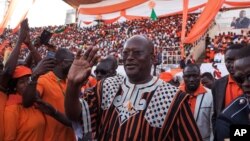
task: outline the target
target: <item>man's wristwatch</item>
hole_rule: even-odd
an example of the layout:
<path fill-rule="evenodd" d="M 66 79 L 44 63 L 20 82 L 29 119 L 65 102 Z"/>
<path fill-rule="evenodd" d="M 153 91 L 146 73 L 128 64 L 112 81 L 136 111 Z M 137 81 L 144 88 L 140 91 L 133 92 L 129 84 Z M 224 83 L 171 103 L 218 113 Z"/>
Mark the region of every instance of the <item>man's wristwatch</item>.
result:
<path fill-rule="evenodd" d="M 37 80 L 35 80 L 31 75 L 29 78 L 28 84 L 37 84 Z"/>

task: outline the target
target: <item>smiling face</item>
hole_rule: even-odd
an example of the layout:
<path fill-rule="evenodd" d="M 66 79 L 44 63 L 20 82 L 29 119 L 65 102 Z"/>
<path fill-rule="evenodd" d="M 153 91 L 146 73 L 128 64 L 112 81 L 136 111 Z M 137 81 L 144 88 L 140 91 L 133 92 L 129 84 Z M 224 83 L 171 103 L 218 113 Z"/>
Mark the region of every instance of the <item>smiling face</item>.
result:
<path fill-rule="evenodd" d="M 239 59 L 234 62 L 235 73 L 234 76 L 235 80 L 240 86 L 243 90 L 245 94 L 250 94 L 250 61 L 249 63 L 250 57 L 246 57 L 246 58 Z"/>
<path fill-rule="evenodd" d="M 195 92 L 199 86 L 200 84 L 200 71 L 198 67 L 194 66 L 189 66 L 185 67 L 185 68 L 183 72 L 183 76 L 186 88 L 185 88 L 187 92 Z"/>
<path fill-rule="evenodd" d="M 124 49 L 122 55 L 123 53 L 124 68 L 126 73 L 130 80 L 135 80 L 136 82 L 134 83 L 140 82 L 150 77 L 151 68 L 153 61 L 154 56 L 153 55 L 153 44 L 151 47 L 150 43 L 145 37 L 141 36 L 135 36 L 131 38 L 125 43 Z"/>

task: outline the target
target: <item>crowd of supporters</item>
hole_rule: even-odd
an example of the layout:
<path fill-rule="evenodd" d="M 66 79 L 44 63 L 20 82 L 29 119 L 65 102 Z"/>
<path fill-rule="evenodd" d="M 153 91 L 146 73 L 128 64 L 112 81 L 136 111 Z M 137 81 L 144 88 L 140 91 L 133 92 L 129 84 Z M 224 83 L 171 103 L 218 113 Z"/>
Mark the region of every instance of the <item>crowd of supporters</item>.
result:
<path fill-rule="evenodd" d="M 191 56 L 187 63 L 183 60 L 183 66 L 180 70 L 183 74 L 183 81 L 177 82 L 172 74 L 161 70 L 159 77 L 155 77 L 156 73 L 156 66 L 162 63 L 161 55 L 157 56 L 158 60 L 154 60 L 154 46 L 160 55 L 163 48 L 172 52 L 180 43 L 181 16 L 173 16 L 153 21 L 143 19 L 108 25 L 102 24 L 88 28 L 79 28 L 75 25 L 35 28 L 29 28 L 28 21 L 24 20 L 18 33 L 8 30 L 1 37 L 1 48 L 3 59 L 0 72 L 0 141 L 16 140 L 23 141 L 29 140 L 44 141 L 51 141 L 58 140 L 62 141 L 103 140 L 212 140 L 223 140 L 229 137 L 229 130 L 230 124 L 249 124 L 249 115 L 241 110 L 249 107 L 249 79 L 249 39 L 250 32 L 239 35 L 231 33 L 221 34 L 210 41 L 209 35 L 206 40 L 207 49 L 225 52 L 225 63 L 229 74 L 222 77 L 220 71 L 216 72 L 216 79 L 208 72 L 201 74 L 200 67 Z M 122 54 L 126 76 L 117 73 L 117 57 Z M 45 29 L 53 34 L 48 44 L 43 44 L 39 37 Z M 188 21 L 188 32 L 196 19 L 198 14 L 191 14 Z M 95 75 L 91 75 L 91 69 L 96 64 Z M 233 103 L 239 103 L 244 106 L 240 108 Z M 152 66 L 154 66 L 154 72 L 151 76 Z M 100 55 L 103 57 L 97 64 Z M 217 69 L 217 65 L 213 64 L 213 68 Z M 84 51 L 78 51 L 79 47 Z"/>
<path fill-rule="evenodd" d="M 76 53 L 77 48 L 82 48 L 84 49 L 88 46 L 94 46 L 100 48 L 99 55 L 104 57 L 111 54 L 115 55 L 117 58 L 122 59 L 121 53 L 124 42 L 130 37 L 137 34 L 143 34 L 147 36 L 153 40 L 155 47 L 160 48 L 174 52 L 176 54 L 180 54 L 179 48 L 181 29 L 182 17 L 181 15 L 172 16 L 158 19 L 159 20 L 154 21 L 147 19 L 140 19 L 122 22 L 123 23 L 104 24 L 100 23 L 95 26 L 84 28 L 76 27 L 76 24 L 74 24 L 63 26 L 54 26 L 31 28 L 30 30 L 31 40 L 33 40 L 41 35 L 44 29 L 49 31 L 54 34 L 48 43 L 59 48 L 66 48 L 70 49 L 74 53 Z M 0 45 L 4 45 L 13 47 L 17 38 L 17 33 L 13 33 L 12 30 L 6 30 L 4 34 L 0 37 Z M 192 26 L 198 18 L 199 14 L 191 14 L 188 16 L 187 27 L 187 31 L 188 33 Z M 27 49 L 23 48 L 21 52 L 20 59 L 24 59 L 28 51 Z M 45 47 L 38 49 L 42 56 L 45 56 L 47 48 Z M 4 47 L 1 47 L 2 56 L 4 56 Z M 188 55 L 190 48 L 186 52 Z M 11 44 L 6 44 L 7 41 Z"/>
<path fill-rule="evenodd" d="M 249 44 L 250 42 L 250 31 L 245 30 L 241 30 L 240 34 L 237 34 L 233 32 L 224 33 L 226 32 L 224 32 L 217 35 L 213 38 L 209 37 L 209 35 L 207 36 L 205 40 L 206 44 L 205 56 L 206 56 L 204 60 L 205 63 L 213 62 L 216 63 L 220 63 L 224 62 L 224 57 L 225 51 L 230 45 L 237 44 Z"/>

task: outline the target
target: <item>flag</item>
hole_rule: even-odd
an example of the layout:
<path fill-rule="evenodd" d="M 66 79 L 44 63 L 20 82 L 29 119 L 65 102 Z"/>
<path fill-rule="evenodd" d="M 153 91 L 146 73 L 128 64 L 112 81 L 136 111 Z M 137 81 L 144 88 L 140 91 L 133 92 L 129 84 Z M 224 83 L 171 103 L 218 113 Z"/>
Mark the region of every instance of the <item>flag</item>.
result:
<path fill-rule="evenodd" d="M 57 34 L 62 33 L 66 30 L 66 27 L 64 26 L 60 27 L 59 27 L 55 29 L 53 33 Z"/>
<path fill-rule="evenodd" d="M 151 13 L 150 19 L 151 17 L 151 20 L 157 20 L 157 16 L 153 7 Z"/>

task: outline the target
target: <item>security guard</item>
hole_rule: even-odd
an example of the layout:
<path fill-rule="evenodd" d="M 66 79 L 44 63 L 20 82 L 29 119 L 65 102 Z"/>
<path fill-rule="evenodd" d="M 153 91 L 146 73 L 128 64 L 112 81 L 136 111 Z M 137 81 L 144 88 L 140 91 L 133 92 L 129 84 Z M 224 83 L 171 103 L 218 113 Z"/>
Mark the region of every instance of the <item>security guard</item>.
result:
<path fill-rule="evenodd" d="M 234 65 L 235 74 L 234 75 L 235 80 L 243 90 L 244 94 L 240 96 L 230 103 L 228 107 L 226 107 L 216 120 L 216 125 L 215 129 L 216 139 L 219 141 L 224 141 L 225 138 L 229 138 L 230 136 L 230 125 L 237 124 L 246 125 L 250 125 L 250 60 L 250 46 L 248 46 L 241 49 L 240 48 L 240 52 L 241 56 L 235 60 Z"/>
<path fill-rule="evenodd" d="M 249 99 L 248 99 L 246 94 L 243 95 L 239 97 L 230 104 L 219 116 L 216 121 L 216 127 L 215 129 L 217 137 L 217 141 L 224 141 L 225 138 L 229 138 L 230 136 L 230 125 L 237 124 L 246 125 L 250 125 L 250 108 Z"/>

